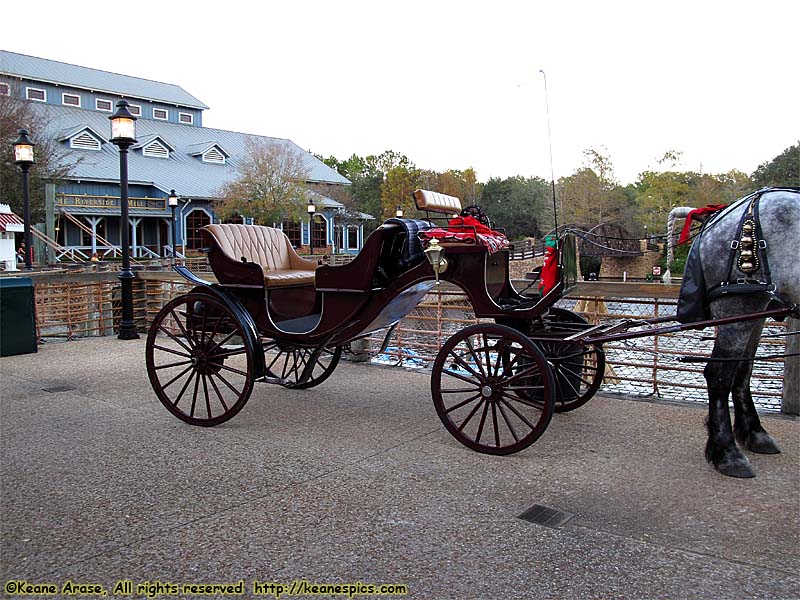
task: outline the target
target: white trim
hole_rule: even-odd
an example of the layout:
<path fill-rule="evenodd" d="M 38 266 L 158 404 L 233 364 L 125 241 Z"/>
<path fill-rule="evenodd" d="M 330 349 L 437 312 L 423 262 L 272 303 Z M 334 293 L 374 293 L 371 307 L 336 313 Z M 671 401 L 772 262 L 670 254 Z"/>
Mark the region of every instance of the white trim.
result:
<path fill-rule="evenodd" d="M 73 107 L 78 107 L 79 109 L 82 105 L 81 97 L 79 94 L 75 94 L 67 92 L 62 92 L 62 100 L 61 98 L 62 105 Z M 77 104 L 71 103 L 66 102 L 66 97 L 70 97 L 76 99 L 77 99 Z"/>
<path fill-rule="evenodd" d="M 178 114 L 178 122 L 182 124 L 186 124 L 193 125 L 194 123 L 194 116 L 192 113 L 180 112 Z M 188 121 L 184 121 L 183 119 L 184 117 L 188 117 Z"/>
<path fill-rule="evenodd" d="M 40 102 L 47 102 L 47 93 L 46 89 L 30 87 L 26 86 L 26 99 L 28 100 Z M 45 96 L 41 99 L 29 97 L 31 91 L 41 92 Z"/>
<path fill-rule="evenodd" d="M 86 150 L 97 151 L 101 150 L 102 142 L 95 137 L 88 129 L 83 129 L 82 131 L 70 138 L 70 148 L 82 150 Z M 89 145 L 90 141 L 94 141 L 96 145 Z M 74 141 L 79 140 L 78 145 Z M 79 141 L 83 138 L 83 142 Z"/>
<path fill-rule="evenodd" d="M 156 120 L 161 120 L 165 121 L 169 120 L 169 113 L 168 109 L 153 107 L 152 112 L 152 118 Z M 157 110 L 163 112 L 165 116 L 164 117 L 160 117 L 156 115 Z"/>
<path fill-rule="evenodd" d="M 5 82 L 0 82 L 0 89 L 5 88 L 5 92 L 0 92 L 0 95 L 10 96 L 10 84 Z"/>
<path fill-rule="evenodd" d="M 107 112 L 113 112 L 114 104 L 112 100 L 99 98 L 95 98 L 95 109 L 100 111 Z M 107 102 L 110 106 L 107 108 L 102 108 L 97 104 L 101 102 Z"/>
<path fill-rule="evenodd" d="M 134 116 L 140 117 L 142 114 L 142 109 L 141 105 L 135 104 L 129 104 L 128 109 Z"/>
<path fill-rule="evenodd" d="M 143 156 L 157 158 L 168 159 L 170 155 L 170 150 L 158 137 L 146 145 L 142 147 L 142 152 Z"/>
<path fill-rule="evenodd" d="M 190 198 L 183 206 L 180 210 L 181 229 L 180 233 L 182 233 L 181 239 L 185 255 L 187 248 L 187 241 L 186 241 L 188 230 L 187 231 L 186 220 L 188 215 L 195 211 L 200 211 L 204 212 L 209 216 L 210 224 L 214 224 L 214 216 L 205 206 L 196 206 L 187 211 L 184 210 L 192 204 L 192 200 Z"/>
<path fill-rule="evenodd" d="M 216 144 L 201 154 L 201 158 L 202 162 L 212 164 L 226 164 L 226 156 L 220 149 L 217 145 Z M 209 155 L 213 155 L 213 158 L 209 158 Z"/>

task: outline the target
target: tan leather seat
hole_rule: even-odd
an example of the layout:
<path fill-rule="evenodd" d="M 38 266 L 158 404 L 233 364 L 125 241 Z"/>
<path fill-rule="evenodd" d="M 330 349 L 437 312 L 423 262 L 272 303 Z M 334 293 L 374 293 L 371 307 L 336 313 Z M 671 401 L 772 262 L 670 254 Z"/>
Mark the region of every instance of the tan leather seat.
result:
<path fill-rule="evenodd" d="M 213 224 L 205 227 L 225 255 L 237 262 L 244 260 L 260 265 L 263 270 L 266 288 L 271 288 L 302 285 L 314 285 L 317 262 L 299 257 L 292 247 L 288 237 L 279 229 L 255 225 L 227 224 Z"/>

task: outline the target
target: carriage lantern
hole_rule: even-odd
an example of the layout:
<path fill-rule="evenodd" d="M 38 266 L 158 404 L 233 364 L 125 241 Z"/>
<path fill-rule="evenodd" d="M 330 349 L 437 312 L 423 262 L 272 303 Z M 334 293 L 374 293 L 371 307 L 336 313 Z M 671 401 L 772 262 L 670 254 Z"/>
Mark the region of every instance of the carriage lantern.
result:
<path fill-rule="evenodd" d="M 404 214 L 401 204 L 396 207 L 396 213 L 395 213 L 397 218 L 401 218 L 405 215 Z"/>
<path fill-rule="evenodd" d="M 444 248 L 440 246 L 438 240 L 435 238 L 431 240 L 428 246 L 424 251 L 427 259 L 431 265 L 436 277 L 436 283 L 439 284 L 439 275 L 447 270 L 448 266 L 448 260 L 443 256 L 444 252 Z"/>

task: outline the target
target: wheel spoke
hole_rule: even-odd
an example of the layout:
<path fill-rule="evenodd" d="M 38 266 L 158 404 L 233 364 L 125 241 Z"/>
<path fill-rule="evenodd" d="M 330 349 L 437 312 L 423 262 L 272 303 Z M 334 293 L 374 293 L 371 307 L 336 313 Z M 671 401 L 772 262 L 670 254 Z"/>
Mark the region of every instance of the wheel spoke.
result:
<path fill-rule="evenodd" d="M 163 322 L 159 325 L 158 329 L 164 333 L 170 338 L 184 348 L 187 352 L 192 353 L 192 347 L 191 347 L 185 343 L 179 338 L 169 331 L 163 327 Z"/>
<path fill-rule="evenodd" d="M 215 375 L 235 394 L 239 395 L 241 392 L 234 387 L 230 382 L 218 372 Z"/>
<path fill-rule="evenodd" d="M 220 369 L 223 369 L 240 375 L 244 377 L 248 377 L 247 373 L 242 371 L 223 364 L 223 365 L 220 366 Z"/>
<path fill-rule="evenodd" d="M 195 379 L 194 391 L 193 394 L 191 409 L 190 416 L 194 416 L 200 380 L 200 376 L 199 373 Z"/>
<path fill-rule="evenodd" d="M 468 404 L 481 397 L 480 393 L 470 397 L 465 400 L 458 403 L 446 409 L 444 413 L 449 413 Z"/>
<path fill-rule="evenodd" d="M 184 336 L 192 350 L 196 347 L 196 343 L 194 341 L 193 337 L 189 334 L 184 326 L 181 322 L 174 310 L 172 310 L 171 313 L 176 323 L 181 330 Z"/>
<path fill-rule="evenodd" d="M 496 378 L 499 374 L 500 367 L 502 363 L 501 357 L 505 355 L 507 340 L 503 335 L 500 339 L 499 348 L 496 349 L 498 357 L 498 359 L 495 365 L 495 369 L 493 375 Z"/>
<path fill-rule="evenodd" d="M 185 361 L 180 361 L 178 362 L 155 366 L 154 369 L 157 370 L 190 364 L 193 362 L 190 360 L 183 360 Z"/>
<path fill-rule="evenodd" d="M 197 376 L 197 372 L 193 370 L 192 373 L 184 385 L 173 404 L 173 406 L 177 406 L 180 400 L 182 399 L 183 395 L 191 382 L 193 378 Z"/>
<path fill-rule="evenodd" d="M 484 403 L 486 399 L 482 398 L 481 399 L 472 410 L 462 423 L 458 426 L 459 431 L 462 431 Z"/>
<path fill-rule="evenodd" d="M 503 399 L 500 400 L 501 405 L 505 405 L 507 407 L 521 420 L 533 431 L 536 427 L 520 412 L 514 406 Z"/>
<path fill-rule="evenodd" d="M 158 345 L 154 344 L 152 348 L 156 349 L 183 357 L 188 358 L 192 358 L 192 354 L 187 354 L 179 351 Z"/>
<path fill-rule="evenodd" d="M 451 371 L 443 368 L 442 373 L 450 376 L 465 382 L 473 384 L 479 387 L 480 382 L 473 379 L 470 379 L 456 372 Z"/>
<path fill-rule="evenodd" d="M 202 377 L 203 383 L 203 389 L 207 411 L 208 418 L 210 419 L 212 418 L 210 401 L 208 392 L 208 388 L 205 373 Z"/>
<path fill-rule="evenodd" d="M 193 365 L 190 365 L 180 373 L 168 382 L 165 384 L 161 386 L 163 391 L 164 390 L 173 383 L 193 368 Z"/>
<path fill-rule="evenodd" d="M 494 430 L 495 444 L 496 447 L 500 447 L 500 440 L 498 424 L 497 415 L 496 403 L 492 402 L 491 404 L 493 427 Z"/>
<path fill-rule="evenodd" d="M 488 407 L 489 403 L 487 402 L 483 402 L 484 406 L 483 405 L 483 410 L 477 433 L 475 440 L 476 443 L 480 443 L 480 440 L 485 422 L 488 411 Z"/>
<path fill-rule="evenodd" d="M 482 372 L 480 374 L 472 368 L 462 357 L 455 353 L 455 351 L 451 351 L 451 355 L 454 360 L 475 376 L 479 380 L 483 380 L 485 377 Z"/>
<path fill-rule="evenodd" d="M 519 442 L 519 437 L 516 432 L 507 415 L 503 406 L 502 400 L 496 404 L 505 423 L 515 441 L 515 442 Z"/>
<path fill-rule="evenodd" d="M 476 373 L 470 369 L 474 373 L 480 378 L 484 378 L 487 376 L 483 368 L 482 361 L 477 350 L 474 348 L 471 337 L 467 336 L 464 341 L 475 363 L 480 370 L 480 374 Z M 466 368 L 467 364 L 462 360 L 462 362 Z"/>
<path fill-rule="evenodd" d="M 213 378 L 213 376 L 209 376 L 208 379 L 214 389 L 217 396 L 226 413 L 229 409 L 220 391 Z"/>

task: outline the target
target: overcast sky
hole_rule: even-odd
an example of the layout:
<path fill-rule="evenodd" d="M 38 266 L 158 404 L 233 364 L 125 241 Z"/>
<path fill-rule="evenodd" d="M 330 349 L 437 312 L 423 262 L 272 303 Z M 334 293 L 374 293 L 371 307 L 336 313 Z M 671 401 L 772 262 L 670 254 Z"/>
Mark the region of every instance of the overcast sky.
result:
<path fill-rule="evenodd" d="M 142 0 L 132 2 L 3 2 L 0 49 L 176 84 L 210 106 L 203 119 L 206 126 L 291 139 L 304 148 L 326 156 L 369 155 L 391 149 L 407 155 L 417 166 L 436 170 L 476 168 L 479 180 L 518 175 L 550 177 L 544 79 L 540 70 L 547 74 L 555 178 L 569 174 L 583 164 L 583 150 L 593 147 L 611 156 L 619 182 L 630 183 L 669 149 L 684 152 L 681 168 L 716 173 L 737 169 L 748 172 L 800 140 L 800 4 L 797 0 L 585 2 L 561 0 L 544 2 L 470 1 L 228 0 L 197 3 Z"/>

